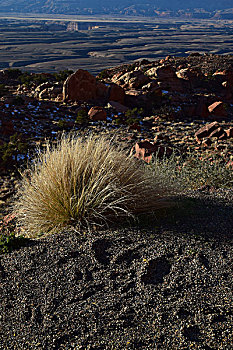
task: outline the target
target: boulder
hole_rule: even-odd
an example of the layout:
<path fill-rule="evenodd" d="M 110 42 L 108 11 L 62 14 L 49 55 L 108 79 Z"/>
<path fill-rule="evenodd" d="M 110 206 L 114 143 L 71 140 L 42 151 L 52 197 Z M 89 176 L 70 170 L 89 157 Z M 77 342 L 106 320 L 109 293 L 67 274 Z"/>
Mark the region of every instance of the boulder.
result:
<path fill-rule="evenodd" d="M 231 100 L 233 95 L 233 70 L 225 70 L 221 71 L 218 71 L 213 74 L 214 79 L 218 82 L 218 84 L 222 86 L 224 89 L 221 94 L 222 98 L 225 100 Z"/>
<path fill-rule="evenodd" d="M 208 110 L 210 114 L 215 116 L 216 117 L 224 118 L 225 117 L 228 115 L 225 104 L 221 101 L 216 101 L 218 102 L 215 102 L 208 107 Z"/>
<path fill-rule="evenodd" d="M 227 82 L 233 87 L 233 71 L 231 70 L 225 70 L 221 71 L 218 71 L 213 74 L 213 77 L 219 81 L 220 83 Z"/>
<path fill-rule="evenodd" d="M 151 81 L 145 85 L 142 86 L 142 90 L 145 91 L 150 91 L 157 90 L 157 89 L 161 90 L 159 87 L 158 82 L 154 80 Z M 162 95 L 162 90 L 161 92 Z"/>
<path fill-rule="evenodd" d="M 143 140 L 143 141 L 136 143 L 132 148 L 130 154 L 137 158 L 138 159 L 143 160 L 148 163 L 152 162 L 153 156 L 158 156 L 159 158 L 163 158 L 166 154 L 166 156 L 170 156 L 172 153 L 172 149 L 168 147 L 166 147 L 162 145 L 157 145 L 147 140 Z"/>
<path fill-rule="evenodd" d="M 96 83 L 96 92 L 97 100 L 100 101 L 106 101 L 108 100 L 109 88 L 109 87 L 105 85 L 105 84 L 98 81 Z"/>
<path fill-rule="evenodd" d="M 220 127 L 214 130 L 210 133 L 209 138 L 215 137 L 221 140 L 225 139 L 226 137 L 226 132 Z"/>
<path fill-rule="evenodd" d="M 48 89 L 46 87 L 44 90 L 40 91 L 38 95 L 37 96 L 40 100 L 44 99 L 48 99 L 49 97 Z"/>
<path fill-rule="evenodd" d="M 203 87 L 205 86 L 204 75 L 200 72 L 194 69 L 190 68 L 184 68 L 182 69 L 181 69 L 176 72 L 176 76 L 180 79 L 186 82 L 191 89 Z"/>
<path fill-rule="evenodd" d="M 34 97 L 39 98 L 41 97 L 39 97 L 41 93 L 47 91 L 47 89 L 52 87 L 53 86 L 52 83 L 48 82 L 44 82 L 46 83 L 43 83 L 37 86 L 34 92 Z"/>
<path fill-rule="evenodd" d="M 93 121 L 106 121 L 107 117 L 107 114 L 104 108 L 98 106 L 94 106 L 96 107 L 92 107 L 89 111 L 88 114 L 89 118 Z"/>
<path fill-rule="evenodd" d="M 126 113 L 124 112 L 128 111 L 129 108 L 124 105 L 121 104 L 115 101 L 109 101 L 108 106 L 111 107 L 116 110 L 117 113 Z"/>
<path fill-rule="evenodd" d="M 203 119 L 201 118 L 206 119 L 209 115 L 209 113 L 208 108 L 206 103 L 203 99 L 199 99 L 196 104 L 192 103 L 186 103 L 182 105 L 182 110 L 184 117 L 195 117 L 193 116 Z"/>
<path fill-rule="evenodd" d="M 113 83 L 110 87 L 109 91 L 109 95 L 108 100 L 110 101 L 114 101 L 119 103 L 123 105 L 124 105 L 125 99 L 125 92 L 123 88 L 118 85 L 114 84 Z"/>
<path fill-rule="evenodd" d="M 149 83 L 150 79 L 144 73 L 139 70 L 137 71 L 133 71 L 125 73 L 122 75 L 115 77 L 115 75 L 112 79 L 112 82 L 116 84 L 121 86 L 126 89 L 136 89 L 140 88 L 144 85 L 148 83 Z"/>
<path fill-rule="evenodd" d="M 197 141 L 198 142 L 200 143 L 203 139 L 207 139 L 209 138 L 216 137 L 219 139 L 223 139 L 227 137 L 227 135 L 223 128 L 219 125 L 219 123 L 215 121 L 206 125 L 201 128 L 195 133 L 195 137 Z"/>
<path fill-rule="evenodd" d="M 63 101 L 80 101 L 85 102 L 106 99 L 108 89 L 103 83 L 97 82 L 96 78 L 87 71 L 80 69 L 68 77 L 64 83 L 63 88 Z"/>
<path fill-rule="evenodd" d="M 159 81 L 163 81 L 163 80 L 176 78 L 176 74 L 174 68 L 170 65 L 161 65 L 163 66 L 154 67 L 147 70 L 145 74 L 150 77 L 158 79 Z"/>
<path fill-rule="evenodd" d="M 154 67 L 148 70 L 147 70 L 145 74 L 149 76 L 151 78 L 157 80 L 158 84 L 159 87 L 163 90 L 170 90 L 178 92 L 186 92 L 186 82 L 179 79 L 176 75 L 175 69 L 172 66 L 168 65 L 161 65 L 163 66 Z"/>

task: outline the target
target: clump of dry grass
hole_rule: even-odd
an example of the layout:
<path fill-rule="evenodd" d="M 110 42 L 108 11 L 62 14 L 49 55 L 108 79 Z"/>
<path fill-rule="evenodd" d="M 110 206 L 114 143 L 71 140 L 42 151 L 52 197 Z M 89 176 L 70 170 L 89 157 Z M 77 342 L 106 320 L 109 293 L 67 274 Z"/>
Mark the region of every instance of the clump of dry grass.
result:
<path fill-rule="evenodd" d="M 167 190 L 158 187 L 152 172 L 147 169 L 145 165 L 128 156 L 122 151 L 113 146 L 111 142 L 105 138 L 90 137 L 86 140 L 71 136 L 62 138 L 55 147 L 47 144 L 45 151 L 39 153 L 38 158 L 34 161 L 32 166 L 23 173 L 22 185 L 19 191 L 15 205 L 15 209 L 20 223 L 25 229 L 28 236 L 33 236 L 62 228 L 68 225 L 84 225 L 101 224 L 136 216 L 142 213 L 151 212 L 164 205 L 159 202 Z"/>

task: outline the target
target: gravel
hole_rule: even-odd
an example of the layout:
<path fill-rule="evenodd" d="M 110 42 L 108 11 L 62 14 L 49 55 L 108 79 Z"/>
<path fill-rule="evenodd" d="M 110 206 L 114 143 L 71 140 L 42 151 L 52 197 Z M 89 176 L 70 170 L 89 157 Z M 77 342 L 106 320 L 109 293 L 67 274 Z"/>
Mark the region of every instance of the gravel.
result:
<path fill-rule="evenodd" d="M 232 190 L 226 195 L 201 193 L 177 200 L 176 206 L 138 224 L 137 228 L 130 227 L 120 228 L 104 231 L 82 232 L 68 231 L 35 240 L 28 240 L 23 246 L 9 254 L 0 256 L 0 292 L 1 298 L 0 325 L 0 349 L 144 349 L 232 349 L 233 340 L 232 273 L 232 262 L 233 252 L 232 239 L 233 217 L 231 196 Z"/>

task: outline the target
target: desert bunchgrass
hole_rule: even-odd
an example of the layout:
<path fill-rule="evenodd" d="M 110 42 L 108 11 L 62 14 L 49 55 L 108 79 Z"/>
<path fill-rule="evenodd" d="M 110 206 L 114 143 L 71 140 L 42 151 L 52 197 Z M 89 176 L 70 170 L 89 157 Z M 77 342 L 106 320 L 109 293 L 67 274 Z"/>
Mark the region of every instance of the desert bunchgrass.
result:
<path fill-rule="evenodd" d="M 74 136 L 64 136 L 57 142 L 56 146 L 52 146 L 48 143 L 44 151 L 40 151 L 30 167 L 22 175 L 22 185 L 18 193 L 15 208 L 19 222 L 28 236 L 35 236 L 61 229 L 68 225 L 77 226 L 85 226 L 100 225 L 111 222 L 118 222 L 127 218 L 135 217 L 139 214 L 151 212 L 160 207 L 165 205 L 161 200 L 169 190 L 164 188 L 156 183 L 156 178 L 146 165 L 125 154 L 119 147 L 114 147 L 112 142 L 104 137 L 96 137 L 92 136 L 86 139 L 78 138 Z"/>

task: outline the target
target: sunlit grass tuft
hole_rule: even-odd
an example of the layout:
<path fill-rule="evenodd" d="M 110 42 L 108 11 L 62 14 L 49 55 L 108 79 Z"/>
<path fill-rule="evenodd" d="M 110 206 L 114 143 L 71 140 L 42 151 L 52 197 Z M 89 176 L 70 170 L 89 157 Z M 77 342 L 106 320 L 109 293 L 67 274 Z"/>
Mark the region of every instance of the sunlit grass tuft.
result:
<path fill-rule="evenodd" d="M 126 155 L 124 151 L 113 146 L 112 142 L 103 137 L 90 137 L 86 139 L 70 137 L 62 137 L 56 146 L 47 145 L 45 151 L 40 152 L 32 166 L 24 172 L 22 182 L 15 205 L 18 219 L 28 236 L 36 236 L 41 233 L 47 233 L 51 231 L 58 230 L 68 225 L 77 226 L 86 226 L 90 227 L 94 224 L 100 225 L 112 222 L 117 222 L 130 218 L 135 218 L 139 214 L 151 212 L 165 205 L 161 200 L 166 194 L 170 194 L 167 186 L 158 186 L 157 178 L 146 165 Z"/>

